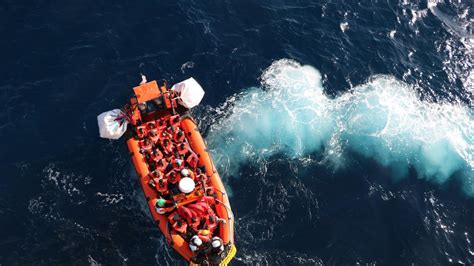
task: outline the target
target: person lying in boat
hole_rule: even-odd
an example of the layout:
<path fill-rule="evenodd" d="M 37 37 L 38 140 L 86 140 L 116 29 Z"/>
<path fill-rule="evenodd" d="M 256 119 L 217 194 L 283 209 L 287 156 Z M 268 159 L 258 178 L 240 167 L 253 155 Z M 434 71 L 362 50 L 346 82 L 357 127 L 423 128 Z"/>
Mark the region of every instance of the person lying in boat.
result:
<path fill-rule="evenodd" d="M 212 238 L 211 242 L 212 250 L 211 248 L 211 253 L 220 254 L 224 249 L 223 240 L 220 238 L 216 236 Z"/>
<path fill-rule="evenodd" d="M 210 233 L 209 230 L 203 229 L 205 230 L 199 230 L 197 234 L 192 237 L 189 242 L 189 247 L 195 254 L 199 255 L 203 255 L 207 254 L 209 249 L 211 245 Z"/>
<path fill-rule="evenodd" d="M 207 230 L 201 230 L 198 234 L 192 237 L 189 242 L 189 249 L 196 255 L 192 259 L 194 262 L 199 264 L 203 263 L 207 260 L 207 256 L 220 254 L 224 249 L 224 247 L 222 239 L 216 236 L 211 239 L 209 236 L 202 234 Z"/>

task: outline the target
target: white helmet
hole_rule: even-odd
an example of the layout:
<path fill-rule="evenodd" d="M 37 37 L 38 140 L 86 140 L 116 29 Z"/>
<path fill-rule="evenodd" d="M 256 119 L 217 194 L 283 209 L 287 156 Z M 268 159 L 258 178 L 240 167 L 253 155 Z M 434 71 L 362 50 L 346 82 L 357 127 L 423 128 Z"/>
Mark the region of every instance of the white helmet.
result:
<path fill-rule="evenodd" d="M 190 173 L 188 169 L 185 168 L 181 170 L 181 175 L 182 177 L 186 177 L 190 175 Z"/>
<path fill-rule="evenodd" d="M 223 249 L 222 244 L 222 239 L 220 239 L 220 238 L 216 236 L 217 237 L 213 237 L 212 240 L 212 242 L 211 243 L 213 248 L 218 249 L 218 248 L 222 250 Z"/>
<path fill-rule="evenodd" d="M 192 252 L 196 252 L 202 244 L 202 240 L 196 235 L 194 236 L 190 239 L 189 247 Z"/>
<path fill-rule="evenodd" d="M 202 244 L 202 240 L 199 238 L 200 237 L 196 235 L 192 237 L 190 241 L 190 243 L 191 243 L 196 246 L 200 246 Z"/>

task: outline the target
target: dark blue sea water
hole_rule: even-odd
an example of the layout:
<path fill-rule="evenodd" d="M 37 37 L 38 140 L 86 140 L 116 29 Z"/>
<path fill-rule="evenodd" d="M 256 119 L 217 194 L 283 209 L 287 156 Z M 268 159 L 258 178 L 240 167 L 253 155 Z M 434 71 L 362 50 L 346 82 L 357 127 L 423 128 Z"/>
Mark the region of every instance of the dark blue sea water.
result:
<path fill-rule="evenodd" d="M 140 72 L 150 79 L 166 78 L 170 85 L 192 76 L 202 84 L 206 92 L 203 102 L 193 111 L 213 153 L 221 175 L 232 193 L 231 202 L 235 216 L 237 254 L 233 265 L 352 265 L 356 264 L 419 265 L 474 264 L 474 67 L 474 6 L 472 0 L 386 1 L 192 1 L 20 1 L 2 0 L 0 6 L 0 265 L 175 265 L 183 262 L 167 246 L 150 217 L 124 142 L 99 139 L 96 116 L 102 112 L 123 106 L 131 95 L 131 88 L 140 81 Z"/>

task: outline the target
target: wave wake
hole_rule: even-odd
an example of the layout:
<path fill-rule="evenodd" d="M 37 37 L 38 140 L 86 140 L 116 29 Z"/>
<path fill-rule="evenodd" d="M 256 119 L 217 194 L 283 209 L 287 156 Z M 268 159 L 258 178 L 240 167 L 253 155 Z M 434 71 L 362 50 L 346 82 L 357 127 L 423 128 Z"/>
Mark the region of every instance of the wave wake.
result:
<path fill-rule="evenodd" d="M 336 168 L 349 166 L 348 155 L 354 152 L 365 157 L 372 158 L 382 165 L 391 169 L 394 177 L 400 178 L 408 175 L 410 169 L 415 169 L 418 177 L 441 184 L 453 177 L 460 178 L 464 191 L 469 195 L 474 195 L 474 127 L 472 110 L 459 104 L 433 103 L 420 100 L 413 88 L 391 76 L 374 76 L 366 83 L 355 87 L 350 91 L 334 99 L 329 98 L 324 94 L 319 71 L 310 66 L 286 59 L 282 59 L 275 62 L 262 73 L 261 80 L 261 88 L 254 87 L 231 97 L 214 111 L 222 115 L 210 127 L 207 139 L 213 151 L 217 165 L 229 175 L 238 175 L 239 166 L 247 163 L 264 161 L 273 155 L 282 154 L 294 159 L 308 158 L 315 153 L 322 154 L 324 163 L 329 163 Z"/>

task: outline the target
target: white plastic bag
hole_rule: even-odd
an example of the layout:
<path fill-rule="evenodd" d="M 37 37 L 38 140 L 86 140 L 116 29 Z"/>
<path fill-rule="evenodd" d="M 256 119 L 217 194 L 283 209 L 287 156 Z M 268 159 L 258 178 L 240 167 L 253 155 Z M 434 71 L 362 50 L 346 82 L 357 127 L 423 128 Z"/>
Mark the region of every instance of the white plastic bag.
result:
<path fill-rule="evenodd" d="M 97 116 L 99 128 L 100 137 L 110 139 L 118 139 L 126 132 L 128 123 L 125 118 L 125 114 L 119 109 L 113 109 L 115 110 L 108 111 L 101 114 Z"/>
<path fill-rule="evenodd" d="M 179 95 L 180 99 L 182 105 L 188 108 L 191 108 L 199 104 L 203 97 L 205 93 L 203 89 L 197 81 L 193 77 L 173 85 L 171 89 L 176 91 Z"/>

